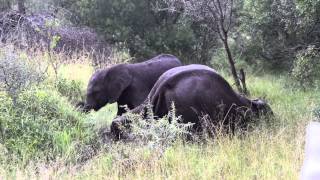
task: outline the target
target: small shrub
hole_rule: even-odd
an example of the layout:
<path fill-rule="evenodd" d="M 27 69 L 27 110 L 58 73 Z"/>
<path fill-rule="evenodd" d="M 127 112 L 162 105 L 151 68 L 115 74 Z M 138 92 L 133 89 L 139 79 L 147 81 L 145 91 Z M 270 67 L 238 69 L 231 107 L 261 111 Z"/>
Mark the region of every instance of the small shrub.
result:
<path fill-rule="evenodd" d="M 147 107 L 147 112 L 146 119 L 141 116 L 136 114 L 127 114 L 129 120 L 132 122 L 131 127 L 132 127 L 131 134 L 135 141 L 141 145 L 144 145 L 152 149 L 156 149 L 162 152 L 168 147 L 172 145 L 176 140 L 183 137 L 189 133 L 189 129 L 193 125 L 189 123 L 188 124 L 178 123 L 181 121 L 181 117 L 177 117 L 176 114 L 174 105 L 172 105 L 172 109 L 167 116 L 157 119 L 153 114 L 149 104 Z"/>
<path fill-rule="evenodd" d="M 315 86 L 317 81 L 320 77 L 320 55 L 318 51 L 312 45 L 305 50 L 300 51 L 297 55 L 295 61 L 292 71 L 292 76 L 293 78 L 296 82 L 299 87 L 305 89 Z"/>
<path fill-rule="evenodd" d="M 45 74 L 43 70 L 39 69 L 38 64 L 35 64 L 23 58 L 14 52 L 14 49 L 11 47 L 7 47 L 0 50 L 0 88 L 5 91 L 15 101 L 20 92 L 35 83 L 38 83 L 44 80 Z"/>
<path fill-rule="evenodd" d="M 84 99 L 82 91 L 82 83 L 78 81 L 72 80 L 68 80 L 64 78 L 59 78 L 56 83 L 56 87 L 58 91 L 62 96 L 67 97 L 70 102 L 74 104 L 78 103 L 79 101 L 83 101 Z"/>
<path fill-rule="evenodd" d="M 320 105 L 319 105 L 315 107 L 313 111 L 313 113 L 317 120 L 320 121 Z"/>

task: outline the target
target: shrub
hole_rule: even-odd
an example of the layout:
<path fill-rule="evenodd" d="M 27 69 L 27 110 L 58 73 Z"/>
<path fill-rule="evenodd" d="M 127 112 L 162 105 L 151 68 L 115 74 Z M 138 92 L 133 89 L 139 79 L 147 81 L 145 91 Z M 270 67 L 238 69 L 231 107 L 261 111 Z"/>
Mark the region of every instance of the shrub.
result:
<path fill-rule="evenodd" d="M 20 56 L 14 52 L 14 48 L 9 46 L 1 49 L 0 52 L 0 88 L 3 90 L 15 101 L 19 93 L 23 90 L 27 88 L 32 84 L 41 82 L 44 78 L 44 70 L 39 69 L 39 65 L 25 59 L 24 60 L 20 54 Z"/>
<path fill-rule="evenodd" d="M 320 76 L 320 55 L 319 53 L 312 45 L 305 50 L 300 51 L 297 55 L 292 71 L 292 76 L 295 81 L 300 88 L 306 89 L 310 87 L 314 87 L 316 84 L 317 80 L 319 80 Z"/>
<path fill-rule="evenodd" d="M 320 120 L 320 104 L 318 105 L 313 109 L 313 113 L 315 117 L 319 122 Z"/>
<path fill-rule="evenodd" d="M 25 91 L 19 95 L 14 106 L 6 95 L 0 96 L 0 112 L 3 116 L 0 116 L 0 127 L 1 133 L 0 140 L 0 144 L 4 145 L 10 155 L 25 162 L 33 159 L 52 160 L 60 158 L 64 158 L 69 161 L 83 160 L 82 155 L 90 156 L 86 152 L 92 152 L 93 147 L 98 144 L 92 140 L 95 138 L 95 133 L 92 132 L 89 124 L 85 123 L 85 118 L 81 113 L 74 111 L 70 104 L 55 91 L 48 90 L 32 89 L 34 90 Z"/>
<path fill-rule="evenodd" d="M 78 103 L 79 101 L 83 101 L 84 97 L 83 98 L 82 88 L 83 84 L 79 81 L 72 80 L 68 80 L 64 78 L 59 78 L 56 83 L 56 87 L 58 91 L 62 96 L 67 97 L 70 102 L 74 104 Z"/>
<path fill-rule="evenodd" d="M 145 146 L 159 151 L 160 152 L 164 152 L 165 149 L 173 144 L 177 139 L 182 138 L 189 133 L 188 131 L 192 125 L 191 123 L 186 124 L 182 123 L 178 123 L 181 121 L 181 116 L 177 117 L 174 106 L 173 104 L 172 109 L 167 115 L 162 118 L 157 118 L 153 115 L 152 110 L 150 104 L 145 108 L 147 109 L 146 118 L 139 114 L 134 114 L 130 113 L 130 112 L 126 114 L 127 119 L 131 122 L 129 131 L 125 129 L 123 130 L 130 135 L 128 136 L 141 146 Z"/>

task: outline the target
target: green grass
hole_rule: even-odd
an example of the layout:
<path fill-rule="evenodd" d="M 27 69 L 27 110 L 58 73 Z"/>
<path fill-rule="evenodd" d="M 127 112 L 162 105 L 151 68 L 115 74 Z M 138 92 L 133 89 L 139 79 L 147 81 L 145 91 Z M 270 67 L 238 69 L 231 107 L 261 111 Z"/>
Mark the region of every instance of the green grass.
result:
<path fill-rule="evenodd" d="M 174 146 L 170 147 L 162 154 L 156 149 L 151 149 L 147 147 L 128 143 L 113 144 L 110 149 L 100 151 L 96 156 L 82 164 L 66 164 L 63 158 L 49 163 L 41 161 L 32 161 L 23 167 L 19 163 L 7 165 L 0 160 L 0 179 L 21 179 L 38 178 L 43 179 L 47 178 L 60 179 L 117 179 L 121 178 L 130 179 L 227 179 L 298 179 L 303 158 L 305 127 L 307 123 L 313 119 L 312 110 L 320 104 L 320 92 L 314 91 L 305 92 L 290 88 L 287 76 L 267 75 L 257 77 L 249 75 L 247 82 L 252 98 L 259 97 L 265 97 L 270 104 L 276 116 L 274 126 L 267 126 L 261 125 L 251 132 L 243 136 L 230 136 L 220 135 L 215 139 L 206 143 L 175 142 Z M 81 119 L 88 123 L 94 124 L 97 130 L 103 126 L 108 126 L 115 116 L 116 104 L 109 105 L 98 112 L 92 112 L 87 115 L 79 115 Z M 92 69 L 85 65 L 75 64 L 64 66 L 60 69 L 61 76 L 71 80 L 82 81 L 84 91 Z M 61 148 L 63 152 L 68 152 L 68 148 L 74 141 L 73 137 L 69 135 L 67 131 L 62 131 L 56 136 L 59 140 L 56 145 Z M 76 111 L 70 107 L 65 107 L 67 111 Z M 79 131 L 84 131 L 80 127 Z M 2 146 L 0 143 L 0 152 Z"/>

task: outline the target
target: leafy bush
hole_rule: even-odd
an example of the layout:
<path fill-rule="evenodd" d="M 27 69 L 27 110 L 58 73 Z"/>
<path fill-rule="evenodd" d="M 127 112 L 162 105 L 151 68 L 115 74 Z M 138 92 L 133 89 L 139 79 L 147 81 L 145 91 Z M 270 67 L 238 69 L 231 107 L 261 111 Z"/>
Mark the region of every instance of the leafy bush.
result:
<path fill-rule="evenodd" d="M 155 119 L 150 111 L 148 117 L 146 120 L 139 118 L 134 120 L 133 127 L 133 136 L 137 138 L 141 142 L 152 148 L 160 149 L 164 150 L 171 145 L 178 139 L 182 137 L 187 134 L 188 134 L 188 130 L 191 126 L 191 124 L 186 124 L 178 123 L 181 121 L 181 117 L 176 117 L 175 109 L 173 108 L 168 115 L 164 117 L 159 119 Z"/>
<path fill-rule="evenodd" d="M 313 109 L 313 113 L 317 120 L 320 120 L 320 104 Z"/>
<path fill-rule="evenodd" d="M 168 115 L 164 116 L 163 118 L 159 118 L 155 117 L 152 111 L 151 105 L 147 105 L 143 108 L 146 110 L 146 113 L 139 114 L 131 113 L 130 111 L 125 115 L 114 121 L 119 121 L 119 130 L 123 132 L 125 139 L 133 140 L 133 142 L 138 144 L 139 146 L 143 146 L 163 152 L 167 148 L 173 144 L 176 140 L 183 137 L 188 134 L 190 129 L 192 125 L 191 123 L 186 124 L 182 123 L 178 123 L 181 121 L 181 117 L 177 117 L 175 111 L 174 104 Z M 129 125 L 125 122 L 130 122 Z"/>
<path fill-rule="evenodd" d="M 33 84 L 41 82 L 44 78 L 44 70 L 40 69 L 39 65 L 27 60 L 22 58 L 22 56 L 15 53 L 13 47 L 6 47 L 0 50 L 0 88 L 6 92 L 15 101 L 17 97 L 20 92 L 28 87 Z"/>
<path fill-rule="evenodd" d="M 298 86 L 304 89 L 308 88 L 309 87 L 314 87 L 316 84 L 317 80 L 319 80 L 320 76 L 320 55 L 317 51 L 312 45 L 305 50 L 299 52 L 296 58 L 292 72 L 293 79 L 296 81 Z"/>
<path fill-rule="evenodd" d="M 52 160 L 60 158 L 65 158 L 70 161 L 83 160 L 82 155 L 89 156 L 88 152 L 94 152 L 94 146 L 98 143 L 93 141 L 95 133 L 91 132 L 91 126 L 85 123 L 85 119 L 81 113 L 74 111 L 70 104 L 56 92 L 51 90 L 46 90 L 34 89 L 32 90 L 23 92 L 18 97 L 15 106 L 6 95 L 0 96 L 0 113 L 2 114 L 0 117 L 0 142 L 7 150 L 11 156 L 23 161 L 26 162 L 31 159 Z"/>
<path fill-rule="evenodd" d="M 73 80 L 68 80 L 64 78 L 59 78 L 56 83 L 56 87 L 59 93 L 63 96 L 67 97 L 70 102 L 74 104 L 84 99 L 84 97 L 82 95 L 85 93 L 82 93 L 82 88 L 83 84 L 81 82 Z"/>
<path fill-rule="evenodd" d="M 124 1 L 112 0 L 107 1 L 103 0 L 82 1 L 78 3 L 69 3 L 69 1 L 63 0 L 62 1 L 66 8 L 78 16 L 82 24 L 85 24 L 98 30 L 112 43 L 124 47 L 128 48 L 131 56 L 136 58 L 137 62 L 154 56 L 160 53 L 169 53 L 175 55 L 185 62 L 209 63 L 212 51 L 217 45 L 216 36 L 208 33 L 206 28 L 195 22 L 191 22 L 183 17 L 181 13 L 171 13 L 158 9 L 165 5 L 163 0 L 147 1 L 149 0 L 122 0 Z"/>

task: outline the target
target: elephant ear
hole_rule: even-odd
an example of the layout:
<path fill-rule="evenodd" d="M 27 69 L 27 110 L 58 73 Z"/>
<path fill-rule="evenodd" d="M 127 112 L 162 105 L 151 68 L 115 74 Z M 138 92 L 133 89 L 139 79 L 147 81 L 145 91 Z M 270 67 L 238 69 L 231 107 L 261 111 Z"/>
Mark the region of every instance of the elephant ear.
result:
<path fill-rule="evenodd" d="M 120 65 L 118 65 L 111 67 L 108 73 L 106 73 L 105 78 L 105 83 L 107 87 L 108 102 L 111 103 L 117 102 L 119 98 L 125 89 L 131 84 L 132 80 L 132 76 L 127 66 L 128 65 L 122 64 Z"/>

